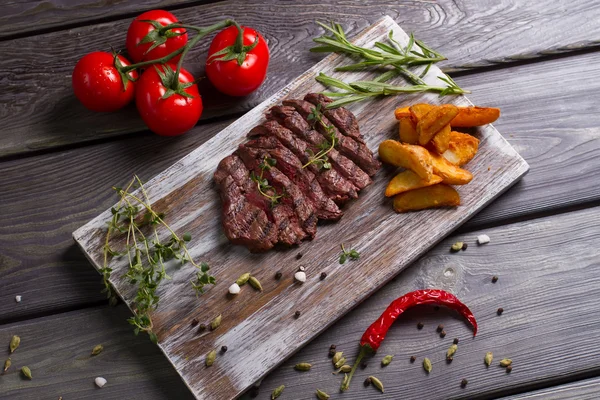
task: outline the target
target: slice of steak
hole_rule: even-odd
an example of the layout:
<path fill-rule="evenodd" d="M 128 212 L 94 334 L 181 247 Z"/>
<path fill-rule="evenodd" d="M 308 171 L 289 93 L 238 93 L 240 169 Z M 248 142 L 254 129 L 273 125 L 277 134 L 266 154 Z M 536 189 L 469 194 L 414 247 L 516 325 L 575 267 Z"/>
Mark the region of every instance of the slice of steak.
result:
<path fill-rule="evenodd" d="M 328 137 L 327 126 L 331 126 L 336 139 L 338 142 L 337 147 L 340 152 L 353 161 L 370 176 L 373 176 L 379 169 L 381 165 L 379 161 L 374 157 L 372 153 L 365 144 L 358 142 L 352 138 L 342 135 L 336 127 L 324 115 L 321 117 L 323 124 L 315 123 L 315 130 Z M 303 100 L 291 100 L 284 100 L 282 104 L 294 107 L 303 118 L 308 121 L 308 117 L 316 107 L 312 104 Z"/>
<path fill-rule="evenodd" d="M 298 136 L 312 145 L 317 146 L 321 144 L 326 140 L 324 136 L 311 128 L 310 124 L 302 118 L 302 117 L 293 107 L 285 106 L 274 106 L 269 111 L 267 118 L 273 119 L 285 126 Z M 329 160 L 334 167 L 345 179 L 350 181 L 357 189 L 362 189 L 372 183 L 371 177 L 351 160 L 343 155 L 334 148 L 328 154 Z"/>
<path fill-rule="evenodd" d="M 312 147 L 275 121 L 268 121 L 250 130 L 249 136 L 260 136 L 264 138 L 271 138 L 275 141 L 260 140 L 250 142 L 246 145 L 268 149 L 271 155 L 277 162 L 277 167 L 292 180 L 297 183 L 309 197 L 315 207 L 319 219 L 337 220 L 344 214 L 333 200 L 344 201 L 356 195 L 355 187 L 345 180 L 341 180 L 336 184 L 329 179 L 330 174 L 324 174 L 327 170 L 320 170 L 313 164 L 303 169 L 304 163 L 308 162 L 307 150 Z M 249 143 L 259 143 L 253 146 Z"/>
<path fill-rule="evenodd" d="M 255 176 L 263 176 L 274 189 L 277 194 L 283 194 L 278 203 L 286 204 L 292 207 L 302 228 L 311 239 L 316 235 L 316 226 L 318 219 L 314 208 L 312 204 L 302 192 L 300 188 L 293 182 L 275 166 L 265 169 L 261 168 L 261 163 L 264 163 L 265 158 L 269 158 L 269 154 L 266 150 L 249 147 L 245 144 L 241 144 L 236 153 L 242 160 L 248 169 L 254 172 Z"/>
<path fill-rule="evenodd" d="M 214 175 L 222 202 L 222 222 L 225 234 L 232 243 L 247 246 L 251 252 L 260 252 L 269 250 L 274 246 L 278 239 L 277 231 L 274 223 L 270 221 L 264 210 L 249 201 L 246 197 L 244 188 L 245 184 L 239 185 L 244 173 L 249 181 L 248 171 L 238 157 L 234 155 L 230 155 L 221 161 Z"/>
<path fill-rule="evenodd" d="M 304 98 L 304 100 L 309 102 L 316 106 L 320 106 L 321 111 L 337 128 L 343 135 L 350 137 L 360 143 L 365 143 L 363 138 L 360 132 L 358 123 L 355 115 L 345 108 L 341 107 L 330 109 L 325 108 L 334 100 L 320 93 L 309 93 Z"/>

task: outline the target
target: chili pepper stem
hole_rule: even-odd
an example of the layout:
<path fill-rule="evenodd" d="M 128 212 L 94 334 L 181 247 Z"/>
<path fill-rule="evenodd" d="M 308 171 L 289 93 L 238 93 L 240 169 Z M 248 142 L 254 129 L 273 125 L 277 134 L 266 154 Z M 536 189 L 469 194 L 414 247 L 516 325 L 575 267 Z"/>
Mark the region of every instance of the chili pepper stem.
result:
<path fill-rule="evenodd" d="M 347 376 L 347 379 L 344 380 L 340 388 L 341 391 L 345 391 L 349 389 L 349 386 L 353 375 L 364 357 L 374 352 L 369 346 L 362 346 L 356 360 L 351 370 Z"/>

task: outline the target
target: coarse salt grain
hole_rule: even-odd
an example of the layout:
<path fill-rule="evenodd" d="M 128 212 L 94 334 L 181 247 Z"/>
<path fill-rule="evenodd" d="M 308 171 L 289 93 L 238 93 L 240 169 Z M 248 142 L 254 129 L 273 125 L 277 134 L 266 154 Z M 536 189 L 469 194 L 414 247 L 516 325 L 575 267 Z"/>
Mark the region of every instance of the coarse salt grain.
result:
<path fill-rule="evenodd" d="M 477 238 L 478 244 L 485 244 L 490 242 L 490 239 L 488 235 L 479 235 Z"/>
<path fill-rule="evenodd" d="M 304 283 L 306 280 L 306 276 L 305 272 L 301 271 L 299 271 L 294 274 L 295 281 L 296 280 L 299 282 Z"/>
<path fill-rule="evenodd" d="M 22 298 L 22 296 L 18 295 L 16 297 L 15 295 L 15 300 L 17 303 L 21 302 Z"/>
<path fill-rule="evenodd" d="M 107 382 L 108 381 L 104 378 L 102 377 L 98 377 L 96 378 L 95 379 L 95 384 L 100 388 L 102 388 Z"/>
<path fill-rule="evenodd" d="M 228 290 L 230 294 L 236 295 L 240 293 L 240 287 L 237 283 L 233 283 L 229 288 Z"/>

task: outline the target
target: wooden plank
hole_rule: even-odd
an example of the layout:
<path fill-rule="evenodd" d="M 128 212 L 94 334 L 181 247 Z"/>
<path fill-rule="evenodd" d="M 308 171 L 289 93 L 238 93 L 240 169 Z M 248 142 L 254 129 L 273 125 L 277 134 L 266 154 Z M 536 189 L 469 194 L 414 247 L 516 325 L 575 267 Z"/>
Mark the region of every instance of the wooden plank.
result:
<path fill-rule="evenodd" d="M 262 381 L 260 389 L 263 400 L 277 386 L 284 384 L 286 399 L 310 399 L 317 387 L 331 394 L 333 399 L 357 400 L 367 398 L 404 399 L 470 399 L 495 398 L 508 391 L 517 392 L 551 385 L 554 381 L 580 374 L 599 374 L 600 362 L 597 356 L 597 343 L 600 336 L 600 322 L 594 315 L 600 296 L 597 290 L 600 279 L 600 207 L 453 236 L 441 244 L 284 363 Z M 413 290 L 431 287 L 442 288 L 455 294 L 471 308 L 479 323 L 479 334 L 473 339 L 470 327 L 453 311 L 422 306 L 403 314 L 391 329 L 375 357 L 369 360 L 367 368 L 356 373 L 349 391 L 340 396 L 338 391 L 342 378 L 331 375 L 333 368 L 327 355 L 330 344 L 336 344 L 351 363 L 358 352 L 358 343 L 364 331 L 396 297 Z M 362 384 L 368 375 L 376 375 L 384 383 L 385 395 L 379 394 L 373 387 L 365 388 Z M 445 353 L 455 337 L 460 339 L 452 364 L 445 363 Z M 457 240 L 465 241 L 470 245 L 466 251 L 455 254 L 449 252 L 449 247 Z M 496 364 L 505 357 L 513 359 L 513 370 L 509 375 Z M 314 364 L 310 372 L 300 373 L 292 369 L 297 362 L 308 362 Z M 486 233 L 492 241 L 480 247 L 475 244 L 476 235 Z M 494 353 L 494 364 L 487 369 L 482 360 L 487 351 Z M 422 368 L 423 357 L 431 358 L 433 370 L 428 376 Z M 379 364 L 385 354 L 395 355 L 392 363 L 383 369 Z M 442 340 L 436 331 L 437 324 L 443 324 L 448 335 Z M 465 377 L 469 382 L 464 390 L 459 384 Z M 502 316 L 495 315 L 498 307 L 505 308 Z M 412 365 L 408 359 L 414 354 L 418 360 Z M 496 284 L 490 283 L 493 275 L 500 276 Z M 418 322 L 425 323 L 422 331 L 415 328 Z"/>
<path fill-rule="evenodd" d="M 598 398 L 598 393 L 600 393 L 600 378 L 593 378 L 578 381 L 566 384 L 521 394 L 501 398 L 500 400 L 583 400 L 594 400 Z"/>
<path fill-rule="evenodd" d="M 125 320 L 131 315 L 124 305 L 115 308 L 109 307 L 92 308 L 0 326 L 0 341 L 3 347 L 1 356 L 3 365 L 8 353 L 6 346 L 13 334 L 21 337 L 21 345 L 11 356 L 12 366 L 8 371 L 0 375 L 1 397 L 24 400 L 57 399 L 61 396 L 65 399 L 176 399 L 188 400 L 194 398 L 156 347 L 145 338 L 137 337 L 132 334 L 131 327 Z M 30 367 L 33 377 L 31 381 L 22 378 L 19 369 L 23 366 Z M 94 385 L 95 377 L 104 377 L 108 382 L 101 390 Z M 91 356 L 92 348 L 101 343 L 105 349 L 96 356 Z"/>
<path fill-rule="evenodd" d="M 152 9 L 166 9 L 171 10 L 175 7 L 183 7 L 212 2 L 211 0 L 157 0 L 138 2 L 133 2 L 121 0 L 112 1 L 108 3 L 101 0 L 22 0 L 8 3 L 3 5 L 3 13 L 0 17 L 0 41 L 17 36 L 34 35 L 40 31 L 61 30 L 71 27 L 133 15 Z"/>
<path fill-rule="evenodd" d="M 0 290 L 0 322 L 102 302 L 104 298 L 100 293 L 100 279 L 70 238 L 72 231 L 112 204 L 111 186 L 124 184 L 135 173 L 145 180 L 155 175 L 203 143 L 226 126 L 228 122 L 213 123 L 197 127 L 189 134 L 173 140 L 152 135 L 135 135 L 127 139 L 0 163 L 0 203 L 4 220 L 0 227 L 0 277 L 4 290 Z M 592 172 L 600 168 L 600 114 L 591 111 L 600 100 L 600 82 L 594 78 L 600 54 L 591 53 L 547 62 L 521 66 L 465 76 L 458 79 L 460 85 L 467 85 L 475 92 L 470 96 L 476 104 L 500 106 L 503 112 L 496 125 L 532 166 L 530 172 L 514 187 L 467 223 L 464 229 L 486 223 L 497 223 L 523 215 L 543 213 L 600 199 L 600 183 Z M 24 301 L 17 306 L 13 301 L 16 294 L 24 295 Z M 548 86 L 548 82 L 562 83 Z"/>
<path fill-rule="evenodd" d="M 319 387 L 330 394 L 332 400 L 373 398 L 382 399 L 492 398 L 507 390 L 519 391 L 532 389 L 531 384 L 547 386 L 557 379 L 567 379 L 574 375 L 600 373 L 597 351 L 600 324 L 593 314 L 600 299 L 597 289 L 600 272 L 600 207 L 482 231 L 491 237 L 491 243 L 480 248 L 473 244 L 476 232 L 450 237 L 322 334 L 279 367 L 263 381 L 257 400 L 267 400 L 273 387 L 287 385 L 282 399 L 314 399 L 314 390 Z M 13 333 L 21 336 L 22 344 L 13 357 L 13 368 L 28 364 L 32 369 L 35 379 L 30 382 L 21 379 L 11 370 L 0 378 L 3 396 L 25 400 L 57 399 L 59 395 L 66 399 L 133 399 L 156 400 L 193 398 L 167 361 L 144 336 L 135 337 L 125 319 L 130 315 L 125 306 L 87 309 L 0 327 L 0 343 L 7 343 Z M 364 330 L 394 298 L 411 290 L 434 286 L 450 290 L 466 302 L 474 311 L 480 324 L 480 333 L 474 340 L 467 325 L 455 314 L 444 309 L 436 311 L 429 307 L 416 308 L 402 316 L 391 329 L 376 358 L 370 360 L 367 369 L 358 371 L 349 392 L 339 395 L 340 376 L 330 375 L 333 370 L 327 355 L 330 344 L 334 343 L 352 359 L 357 351 L 358 341 Z M 505 354 L 514 358 L 515 366 L 511 376 L 496 368 L 486 369 L 482 362 L 483 353 L 493 351 L 497 360 Z M 370 373 L 380 377 L 385 385 L 386 395 L 381 395 L 372 388 L 365 389 L 361 383 Z M 442 363 L 443 355 L 455 336 L 460 339 L 458 351 L 452 365 Z M 470 245 L 466 252 L 448 254 L 448 247 L 457 240 L 466 240 Z M 426 376 L 419 364 L 425 355 L 435 361 L 432 376 Z M 294 364 L 301 361 L 312 362 L 313 370 L 301 374 L 291 369 Z M 106 350 L 97 358 L 87 358 L 91 348 L 101 342 Z M 104 376 L 109 383 L 100 392 L 92 383 L 96 376 Z M 395 354 L 392 364 L 382 370 L 378 363 L 385 354 Z M 441 340 L 434 330 L 442 322 L 449 334 Z M 581 390 L 581 397 L 568 396 L 569 391 L 558 391 L 560 399 L 587 399 Z M 464 377 L 470 380 L 466 390 L 461 390 L 459 384 Z M 500 305 L 506 310 L 502 317 L 497 317 L 494 312 Z M 494 286 L 488 281 L 494 273 L 500 278 Z M 422 331 L 415 329 L 418 321 L 426 323 Z M 408 359 L 412 354 L 420 358 L 414 365 Z M 532 399 L 552 399 L 549 395 Z M 5 349 L 0 362 L 7 356 Z M 455 270 L 448 275 L 447 268 Z"/>
<path fill-rule="evenodd" d="M 512 185 L 530 168 L 491 125 L 478 128 L 476 134 L 480 140 L 478 156 L 469 167 L 475 178 L 467 185 L 460 187 L 461 207 L 450 210 L 429 210 L 416 214 L 394 214 L 388 202 L 382 202 L 383 190 L 396 171 L 388 169 L 374 177 L 374 183 L 346 210 L 342 222 L 320 226 L 317 239 L 299 246 L 308 255 L 301 260 L 309 273 L 309 283 L 301 286 L 294 283 L 293 275 L 297 267 L 289 264 L 298 251 L 294 249 L 250 255 L 245 247 L 231 245 L 224 236 L 219 215 L 222 205 L 215 193 L 212 175 L 219 161 L 247 140 L 247 131 L 264 121 L 263 114 L 273 105 L 287 98 L 297 98 L 319 89 L 313 78 L 321 72 L 330 74 L 345 61 L 344 57 L 333 55 L 323 60 L 280 91 L 229 126 L 206 143 L 145 184 L 149 203 L 169 215 L 173 230 L 190 233 L 197 239 L 187 244 L 191 255 L 210 264 L 221 281 L 198 301 L 188 282 L 196 273 L 193 265 L 171 265 L 166 272 L 174 277 L 158 290 L 163 302 L 153 312 L 153 330 L 159 338 L 159 345 L 197 399 L 222 399 L 236 396 L 331 323 L 372 293 L 427 250 Z M 351 107 L 359 122 L 366 144 L 373 149 L 384 139 L 397 136 L 397 120 L 378 116 L 392 114 L 398 103 L 392 97 L 376 102 L 358 104 Z M 103 251 L 106 223 L 112 216 L 110 208 L 72 234 L 97 270 L 103 267 Z M 401 44 L 406 45 L 410 38 L 391 18 L 386 17 L 357 36 L 355 43 L 371 47 L 375 41 L 384 40 L 390 30 Z M 130 308 L 134 308 L 135 289 L 125 277 L 129 267 L 126 257 L 110 259 L 111 283 Z M 370 280 L 364 280 L 359 268 L 341 274 L 338 262 L 339 248 L 323 238 L 335 238 L 341 243 L 351 243 L 356 250 L 371 250 L 354 264 L 369 269 Z M 260 296 L 248 289 L 234 300 L 225 295 L 228 286 L 242 274 L 249 271 L 264 282 Z M 200 336 L 184 328 L 199 314 L 208 320 L 225 313 L 225 319 L 217 331 Z M 233 347 L 211 368 L 203 367 L 205 354 L 224 345 Z M 444 73 L 433 66 L 423 78 L 428 84 L 435 84 Z M 439 96 L 430 93 L 413 96 L 412 102 L 440 103 Z M 403 242 L 402 246 L 385 250 L 375 244 L 383 240 Z M 274 266 L 285 266 L 286 276 L 279 281 L 273 280 Z M 458 105 L 469 105 L 467 98 L 457 96 L 452 101 Z M 329 272 L 328 279 L 316 285 L 320 271 Z M 358 79 L 370 79 L 375 74 L 362 71 Z M 300 308 L 304 316 L 294 319 L 294 311 Z M 114 240 L 112 245 L 123 245 L 122 238 Z"/>
<path fill-rule="evenodd" d="M 319 60 L 320 55 L 308 53 L 313 38 L 322 32 L 313 21 L 333 19 L 343 23 L 350 37 L 384 15 L 389 15 L 430 45 L 444 53 L 450 60 L 442 66 L 449 70 L 466 69 L 521 60 L 570 49 L 579 49 L 585 41 L 598 38 L 600 28 L 593 22 L 600 18 L 600 4 L 583 0 L 571 1 L 568 14 L 549 2 L 521 2 L 510 7 L 482 2 L 447 1 L 431 2 L 364 1 L 354 5 L 341 1 L 311 1 L 278 3 L 275 11 L 272 0 L 249 3 L 222 2 L 184 9 L 176 13 L 181 20 L 207 25 L 230 15 L 264 33 L 270 44 L 272 58 L 268 79 L 258 92 L 244 99 L 233 99 L 217 94 L 206 79 L 200 83 L 206 106 L 204 118 L 241 113 L 247 111 L 284 86 Z M 92 50 L 109 50 L 111 46 L 122 47 L 130 18 L 118 21 L 62 31 L 0 43 L 0 68 L 3 78 L 3 89 L 0 93 L 0 125 L 4 128 L 0 140 L 0 156 L 13 155 L 143 131 L 145 127 L 132 106 L 118 113 L 102 114 L 89 112 L 75 100 L 70 87 L 70 75 L 77 60 Z M 194 74 L 201 75 L 208 42 L 191 52 L 187 65 Z"/>

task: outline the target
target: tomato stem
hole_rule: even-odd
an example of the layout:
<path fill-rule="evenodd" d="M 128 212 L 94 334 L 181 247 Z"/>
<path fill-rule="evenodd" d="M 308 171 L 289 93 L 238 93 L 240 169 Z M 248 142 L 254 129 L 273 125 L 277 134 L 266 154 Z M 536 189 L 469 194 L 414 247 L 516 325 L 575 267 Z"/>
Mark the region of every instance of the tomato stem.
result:
<path fill-rule="evenodd" d="M 244 32 L 240 25 L 236 22 L 234 22 L 234 24 L 238 30 L 238 33 L 234 47 L 234 51 L 238 54 L 243 52 L 243 44 Z"/>

